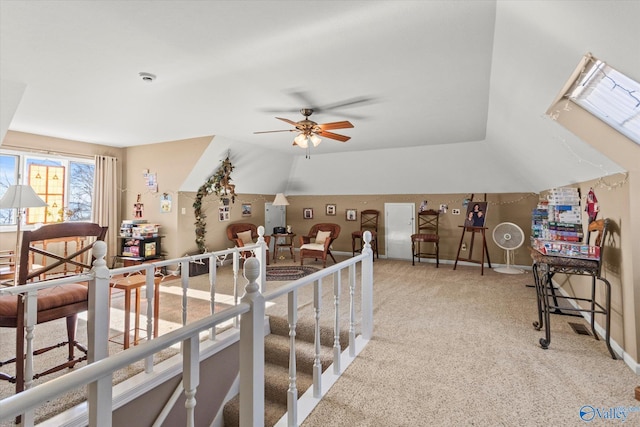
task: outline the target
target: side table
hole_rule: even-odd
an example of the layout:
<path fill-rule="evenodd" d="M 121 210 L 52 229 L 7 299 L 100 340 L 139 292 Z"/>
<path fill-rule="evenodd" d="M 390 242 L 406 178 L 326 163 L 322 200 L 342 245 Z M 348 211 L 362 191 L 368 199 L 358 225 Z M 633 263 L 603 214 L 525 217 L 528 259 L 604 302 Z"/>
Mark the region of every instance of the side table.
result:
<path fill-rule="evenodd" d="M 111 278 L 110 283 L 110 300 L 111 298 L 111 289 L 119 289 L 124 291 L 124 309 L 125 313 L 124 324 L 124 350 L 130 347 L 130 334 L 131 328 L 130 324 L 131 306 L 131 292 L 135 291 L 135 296 L 134 345 L 137 345 L 140 340 L 139 334 L 140 326 L 140 292 L 142 287 L 146 285 L 146 275 L 140 274 L 126 276 L 116 276 Z M 159 318 L 160 277 L 154 277 L 154 284 L 153 331 L 154 338 L 158 336 Z"/>
<path fill-rule="evenodd" d="M 295 262 L 294 244 L 293 242 L 296 235 L 295 233 L 285 233 L 281 234 L 273 234 L 271 235 L 274 240 L 274 246 L 273 261 L 275 265 L 277 257 L 280 248 L 288 248 L 290 252 L 293 261 Z M 283 239 L 280 243 L 279 239 Z"/>

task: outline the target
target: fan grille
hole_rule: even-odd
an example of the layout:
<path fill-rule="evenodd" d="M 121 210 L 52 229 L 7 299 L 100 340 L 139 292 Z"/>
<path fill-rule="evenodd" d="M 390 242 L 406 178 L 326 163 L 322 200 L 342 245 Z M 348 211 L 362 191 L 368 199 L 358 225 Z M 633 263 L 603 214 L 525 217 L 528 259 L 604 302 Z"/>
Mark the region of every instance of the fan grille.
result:
<path fill-rule="evenodd" d="M 495 243 L 501 248 L 507 250 L 513 250 L 519 248 L 524 242 L 524 232 L 518 225 L 508 222 L 497 224 L 493 232 L 493 238 Z"/>

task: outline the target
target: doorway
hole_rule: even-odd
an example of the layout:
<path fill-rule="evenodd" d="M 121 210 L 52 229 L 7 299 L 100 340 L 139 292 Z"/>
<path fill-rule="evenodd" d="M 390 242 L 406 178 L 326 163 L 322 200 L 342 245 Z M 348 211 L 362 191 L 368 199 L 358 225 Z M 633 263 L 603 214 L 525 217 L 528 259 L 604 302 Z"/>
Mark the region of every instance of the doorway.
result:
<path fill-rule="evenodd" d="M 286 206 L 282 205 L 275 206 L 270 202 L 265 203 L 265 235 L 269 235 L 273 234 L 273 227 L 286 227 Z M 269 249 L 271 251 L 273 251 L 273 242 L 270 242 Z"/>
<path fill-rule="evenodd" d="M 411 236 L 415 231 L 415 203 L 385 203 L 385 245 L 387 258 L 409 260 L 412 258 L 411 244 Z"/>

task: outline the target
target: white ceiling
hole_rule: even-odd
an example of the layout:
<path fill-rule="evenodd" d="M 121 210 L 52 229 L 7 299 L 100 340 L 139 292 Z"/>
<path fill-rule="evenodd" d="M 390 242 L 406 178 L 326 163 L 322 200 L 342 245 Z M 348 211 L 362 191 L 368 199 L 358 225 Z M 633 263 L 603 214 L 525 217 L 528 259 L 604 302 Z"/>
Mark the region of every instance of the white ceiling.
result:
<path fill-rule="evenodd" d="M 299 160 L 305 153 L 291 145 L 294 133 L 253 134 L 258 131 L 290 128 L 274 116 L 300 120 L 300 108 L 326 106 L 356 100 L 356 104 L 314 114 L 311 118 L 320 123 L 348 119 L 356 127 L 335 132 L 352 137 L 346 144 L 327 139 L 313 151 L 316 164 L 335 160 L 335 155 L 364 152 L 388 160 L 387 149 L 412 157 L 432 148 L 446 157 L 435 161 L 447 165 L 465 153 L 490 151 L 476 160 L 502 159 L 516 149 L 531 149 L 531 139 L 556 146 L 560 140 L 579 156 L 595 156 L 601 171 L 582 170 L 570 179 L 601 175 L 604 169 L 615 173 L 619 168 L 542 116 L 581 56 L 594 46 L 576 36 L 587 34 L 588 24 L 600 21 L 612 2 L 585 2 L 582 11 L 571 2 L 421 1 L 46 1 L 0 1 L 0 74 L 4 88 L 11 84 L 25 87 L 17 107 L 7 111 L 8 100 L 3 99 L 3 122 L 12 130 L 122 147 L 213 135 L 227 147 L 256 147 L 292 157 L 289 182 L 305 179 Z M 546 181 L 531 182 L 515 164 L 505 169 L 516 173 L 513 188 L 494 185 L 504 178 L 487 174 L 485 187 L 500 191 L 524 191 L 549 185 Z M 599 39 L 600 31 L 622 44 L 620 51 L 629 51 L 613 22 L 591 36 L 605 47 L 608 40 Z M 568 17 L 580 18 L 584 27 L 563 29 Z M 433 192 L 464 190 L 452 180 Z M 139 71 L 158 75 L 153 84 L 141 81 Z M 534 136 L 523 137 L 522 148 L 512 133 L 531 130 Z M 627 2 L 619 15 L 623 18 L 640 2 Z M 196 183 L 211 172 L 211 158 L 207 169 L 196 174 Z M 336 194 L 335 188 L 311 190 Z M 617 47 L 611 49 L 613 60 L 620 54 Z M 517 160 L 525 166 L 531 159 Z"/>

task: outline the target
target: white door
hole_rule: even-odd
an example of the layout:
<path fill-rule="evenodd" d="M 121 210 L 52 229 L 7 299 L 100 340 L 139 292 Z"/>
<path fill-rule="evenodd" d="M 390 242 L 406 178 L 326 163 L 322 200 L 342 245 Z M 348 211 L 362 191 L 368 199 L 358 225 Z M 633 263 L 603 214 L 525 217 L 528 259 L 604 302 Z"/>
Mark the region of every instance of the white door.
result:
<path fill-rule="evenodd" d="M 273 227 L 286 227 L 286 206 L 273 206 L 270 202 L 265 204 L 265 235 L 269 235 L 273 234 Z M 270 244 L 270 250 L 273 251 L 273 241 Z"/>
<path fill-rule="evenodd" d="M 412 258 L 411 243 L 411 235 L 414 234 L 415 226 L 415 203 L 385 203 L 385 245 L 387 258 L 398 259 L 406 259 L 410 260 Z"/>

